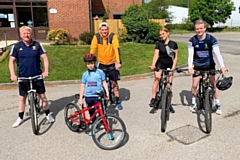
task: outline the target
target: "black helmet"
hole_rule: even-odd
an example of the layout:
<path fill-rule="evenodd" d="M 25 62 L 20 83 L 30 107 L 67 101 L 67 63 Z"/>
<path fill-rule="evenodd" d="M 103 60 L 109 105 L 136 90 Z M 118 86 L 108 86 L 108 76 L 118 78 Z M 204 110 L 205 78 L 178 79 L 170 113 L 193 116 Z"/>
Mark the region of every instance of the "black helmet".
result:
<path fill-rule="evenodd" d="M 219 76 L 216 82 L 216 86 L 218 89 L 223 91 L 226 90 L 231 87 L 233 81 L 233 77 L 232 76 L 228 77 L 226 77 L 222 74 L 220 75 Z"/>
<path fill-rule="evenodd" d="M 95 55 L 91 53 L 87 53 L 86 55 L 85 53 L 84 59 L 83 57 L 84 62 L 89 62 L 94 61 L 95 63 L 96 59 L 96 56 Z"/>

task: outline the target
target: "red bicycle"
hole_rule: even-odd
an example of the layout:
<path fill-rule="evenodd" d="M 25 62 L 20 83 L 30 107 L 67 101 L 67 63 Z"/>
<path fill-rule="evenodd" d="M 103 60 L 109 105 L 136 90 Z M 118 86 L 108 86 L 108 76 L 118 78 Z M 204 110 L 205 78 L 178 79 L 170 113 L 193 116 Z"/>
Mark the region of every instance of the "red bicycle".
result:
<path fill-rule="evenodd" d="M 97 116 L 96 120 L 95 121 L 91 126 L 92 138 L 95 144 L 102 149 L 109 150 L 115 149 L 121 146 L 123 143 L 125 139 L 126 133 L 126 128 L 124 123 L 121 118 L 115 115 L 106 113 L 105 108 L 101 102 L 98 102 L 98 103 L 92 106 L 86 107 L 82 106 L 80 110 L 80 107 L 75 103 L 69 103 L 64 109 L 64 115 L 66 124 L 71 131 L 76 132 L 80 132 L 85 131 L 90 127 L 88 127 L 95 116 Z M 95 108 L 95 113 L 87 119 L 86 115 L 86 111 L 88 111 L 92 109 L 93 108 Z M 104 98 L 104 94 L 99 94 L 98 98 L 103 100 Z M 74 98 L 79 99 L 80 94 L 76 94 Z"/>

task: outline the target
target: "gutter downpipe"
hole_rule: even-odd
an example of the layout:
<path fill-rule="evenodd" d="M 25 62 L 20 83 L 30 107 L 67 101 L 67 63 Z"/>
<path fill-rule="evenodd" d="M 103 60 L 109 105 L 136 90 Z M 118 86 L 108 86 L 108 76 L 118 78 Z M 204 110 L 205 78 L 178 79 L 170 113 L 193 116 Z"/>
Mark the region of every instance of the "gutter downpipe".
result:
<path fill-rule="evenodd" d="M 90 24 L 89 22 L 90 26 L 90 32 L 93 32 L 92 21 L 92 2 L 93 1 L 89 0 L 89 16 Z"/>

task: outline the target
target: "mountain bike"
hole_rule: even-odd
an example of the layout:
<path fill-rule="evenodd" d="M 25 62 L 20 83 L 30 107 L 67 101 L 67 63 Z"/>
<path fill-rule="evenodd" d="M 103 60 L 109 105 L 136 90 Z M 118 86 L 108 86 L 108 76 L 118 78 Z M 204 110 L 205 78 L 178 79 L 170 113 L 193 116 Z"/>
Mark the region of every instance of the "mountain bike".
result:
<path fill-rule="evenodd" d="M 209 80 L 210 75 L 214 73 L 215 74 L 219 74 L 222 72 L 219 70 L 205 70 L 207 71 L 199 70 L 194 70 L 194 74 L 199 75 L 200 75 L 200 79 L 197 92 L 196 99 L 197 106 L 196 111 L 200 113 L 202 111 L 204 114 L 204 120 L 206 131 L 206 133 L 210 133 L 212 129 L 212 111 L 214 111 L 215 110 L 214 105 L 214 97 L 215 91 L 214 93 L 214 88 L 211 84 Z M 179 69 L 176 71 L 180 73 L 181 72 L 189 70 L 187 69 Z"/>
<path fill-rule="evenodd" d="M 162 70 L 161 78 L 159 82 L 158 90 L 155 97 L 155 108 L 157 109 L 161 109 L 161 117 L 160 115 L 161 123 L 161 132 L 165 132 L 167 124 L 168 119 L 169 121 L 170 115 L 170 108 L 169 110 L 171 103 L 172 93 L 171 88 L 167 88 L 166 86 L 169 82 L 170 73 L 169 75 L 169 73 L 174 71 L 175 70 L 170 70 L 170 68 L 166 69 L 161 69 L 155 68 L 154 71 L 157 71 Z"/>
<path fill-rule="evenodd" d="M 105 108 L 101 102 L 98 102 L 98 103 L 92 106 L 84 107 L 83 105 L 81 108 L 75 103 L 69 103 L 64 109 L 64 115 L 66 124 L 71 131 L 76 132 L 81 132 L 86 131 L 91 122 L 95 116 L 97 116 L 96 120 L 94 122 L 91 127 L 92 138 L 95 144 L 100 148 L 106 150 L 110 150 L 115 149 L 121 146 L 123 143 L 125 139 L 126 135 L 126 128 L 124 123 L 121 118 L 115 115 L 109 114 L 103 109 Z M 95 112 L 91 117 L 87 118 L 85 113 L 93 108 L 95 108 Z M 104 99 L 104 95 L 105 94 L 101 93 L 98 98 L 100 99 Z M 76 99 L 79 99 L 79 94 L 75 94 Z"/>
<path fill-rule="evenodd" d="M 30 77 L 18 77 L 18 81 L 19 83 L 24 82 L 30 83 L 30 86 L 28 92 L 28 102 L 30 106 L 29 113 L 31 117 L 32 129 L 33 133 L 37 135 L 39 131 L 38 120 L 38 115 L 40 115 L 42 110 L 40 106 L 40 100 L 38 95 L 36 91 L 33 87 L 33 82 L 37 81 L 41 79 L 43 79 L 42 75 L 36 75 L 38 76 Z"/>

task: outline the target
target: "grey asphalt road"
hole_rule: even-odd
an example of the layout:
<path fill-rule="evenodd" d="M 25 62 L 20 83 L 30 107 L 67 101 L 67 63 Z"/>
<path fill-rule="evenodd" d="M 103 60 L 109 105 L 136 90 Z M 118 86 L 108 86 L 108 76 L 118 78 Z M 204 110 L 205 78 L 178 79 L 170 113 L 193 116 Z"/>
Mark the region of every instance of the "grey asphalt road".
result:
<path fill-rule="evenodd" d="M 120 160 L 159 159 L 196 160 L 200 159 L 217 160 L 238 160 L 240 153 L 240 139 L 239 135 L 240 129 L 239 104 L 240 95 L 239 93 L 240 87 L 238 83 L 240 79 L 239 66 L 240 59 L 239 55 L 222 53 L 226 65 L 229 70 L 228 75 L 232 75 L 234 78 L 233 86 L 227 91 L 220 92 L 220 100 L 222 104 L 223 115 L 219 115 L 213 114 L 213 124 L 211 134 L 205 134 L 200 129 L 197 120 L 197 115 L 190 112 L 189 107 L 191 99 L 190 89 L 191 81 L 191 77 L 184 74 L 176 74 L 173 85 L 173 104 L 177 113 L 172 114 L 165 133 L 161 133 L 160 126 L 160 111 L 154 114 L 150 114 L 150 108 L 148 105 L 151 95 L 152 76 L 141 78 L 127 79 L 120 81 L 120 93 L 122 102 L 124 109 L 119 111 L 113 107 L 109 109 L 111 113 L 119 115 L 123 120 L 127 129 L 127 137 L 124 145 L 115 150 L 109 151 L 102 150 L 95 145 L 91 137 L 84 133 L 74 133 L 69 130 L 65 124 L 63 114 L 64 105 L 74 100 L 74 94 L 78 93 L 79 89 L 79 84 L 47 85 L 47 95 L 50 102 L 50 108 L 56 120 L 52 125 L 44 122 L 44 116 L 40 117 L 41 124 L 40 135 L 37 136 L 32 134 L 30 119 L 25 116 L 25 120 L 23 124 L 17 128 L 11 127 L 17 117 L 18 91 L 15 87 L 0 86 L 0 125 L 0 159 L 11 160 L 39 160 L 48 159 L 55 160 L 62 159 L 66 160 L 75 159 L 97 159 L 101 160 L 112 159 Z"/>

